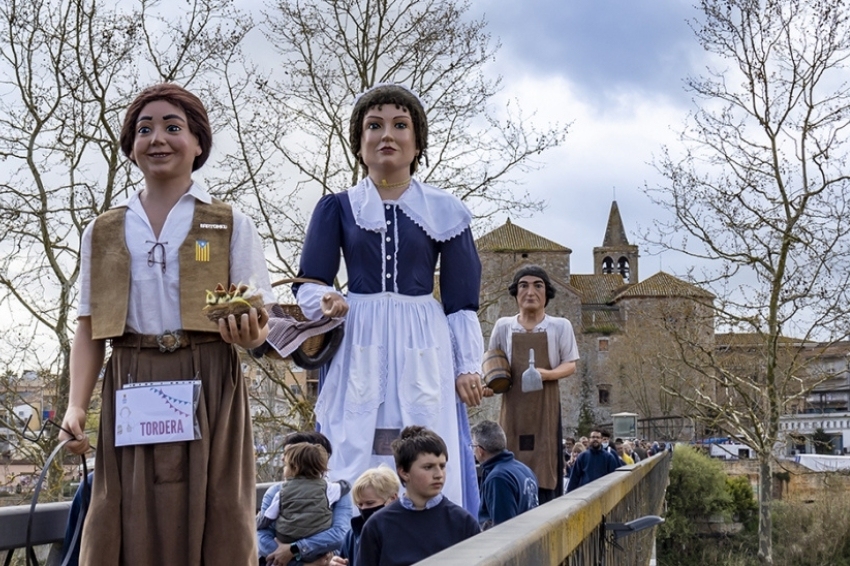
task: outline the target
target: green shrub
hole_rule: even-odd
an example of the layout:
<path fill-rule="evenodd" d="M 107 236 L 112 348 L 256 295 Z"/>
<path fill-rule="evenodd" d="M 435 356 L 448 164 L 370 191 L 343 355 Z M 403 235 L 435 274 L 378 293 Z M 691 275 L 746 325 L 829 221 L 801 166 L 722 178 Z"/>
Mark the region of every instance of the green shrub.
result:
<path fill-rule="evenodd" d="M 733 509 L 733 498 L 727 487 L 727 478 L 721 462 L 710 458 L 698 450 L 685 446 L 677 446 L 674 450 L 666 495 L 667 509 L 664 523 L 659 529 L 657 537 L 659 548 L 659 564 L 671 566 L 682 564 L 711 564 L 703 554 L 706 546 L 704 541 L 699 535 L 698 522 L 719 514 L 730 516 Z M 719 563 L 729 563 L 727 559 Z"/>
<path fill-rule="evenodd" d="M 731 498 L 731 510 L 733 518 L 744 525 L 745 529 L 749 532 L 756 532 L 758 525 L 758 504 L 755 498 L 753 490 L 748 478 L 745 476 L 726 477 L 726 486 Z"/>

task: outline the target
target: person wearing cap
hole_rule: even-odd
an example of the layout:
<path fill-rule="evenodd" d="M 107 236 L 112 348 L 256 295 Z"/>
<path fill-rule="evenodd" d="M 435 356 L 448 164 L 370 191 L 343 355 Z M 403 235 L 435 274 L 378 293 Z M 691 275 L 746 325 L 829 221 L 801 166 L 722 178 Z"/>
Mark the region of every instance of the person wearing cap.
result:
<path fill-rule="evenodd" d="M 527 265 L 517 271 L 507 291 L 516 299 L 519 312 L 516 316 L 500 318 L 494 325 L 488 348 L 503 350 L 510 361 L 513 387 L 502 396 L 500 423 L 507 436 L 507 448 L 522 462 L 533 470 L 538 480 L 538 497 L 540 505 L 562 495 L 563 456 L 559 380 L 574 375 L 579 354 L 572 325 L 566 318 L 548 316 L 544 310 L 555 294 L 555 290 L 546 271 L 537 265 Z M 535 364 L 543 380 L 543 390 L 524 392 L 521 385 L 522 373 L 529 367 L 529 355 L 533 348 L 535 355 Z"/>

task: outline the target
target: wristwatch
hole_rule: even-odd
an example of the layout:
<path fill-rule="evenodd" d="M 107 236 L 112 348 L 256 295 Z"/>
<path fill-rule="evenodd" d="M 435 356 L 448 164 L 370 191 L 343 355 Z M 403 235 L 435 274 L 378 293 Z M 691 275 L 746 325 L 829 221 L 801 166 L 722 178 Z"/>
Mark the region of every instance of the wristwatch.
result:
<path fill-rule="evenodd" d="M 297 561 L 301 561 L 302 557 L 298 546 L 295 542 L 290 545 L 290 551 L 293 556 L 293 559 Z"/>

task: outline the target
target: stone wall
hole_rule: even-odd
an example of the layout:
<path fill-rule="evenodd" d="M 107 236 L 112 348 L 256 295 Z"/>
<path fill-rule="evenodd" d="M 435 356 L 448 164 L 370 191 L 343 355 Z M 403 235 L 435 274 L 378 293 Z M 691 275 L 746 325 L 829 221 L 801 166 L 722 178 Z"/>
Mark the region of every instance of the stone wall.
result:
<path fill-rule="evenodd" d="M 811 502 L 821 500 L 827 500 L 833 497 L 846 497 L 850 489 L 850 473 L 842 472 L 816 472 L 789 460 L 780 460 L 773 465 L 773 495 L 775 499 L 802 502 Z M 745 460 L 723 461 L 728 476 L 747 476 L 756 494 L 758 487 L 758 461 L 754 459 Z"/>

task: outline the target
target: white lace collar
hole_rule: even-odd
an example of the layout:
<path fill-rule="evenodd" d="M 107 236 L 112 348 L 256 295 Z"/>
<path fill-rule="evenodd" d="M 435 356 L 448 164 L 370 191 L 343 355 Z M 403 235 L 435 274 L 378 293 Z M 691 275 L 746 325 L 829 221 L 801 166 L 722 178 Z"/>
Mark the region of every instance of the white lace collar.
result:
<path fill-rule="evenodd" d="M 382 201 L 378 190 L 368 176 L 355 186 L 348 190 L 349 198 L 356 225 L 365 230 L 384 233 L 387 229 L 384 211 L 384 204 L 395 204 L 433 240 L 443 242 L 450 240 L 460 234 L 469 227 L 472 216 L 464 204 L 451 193 L 412 179 L 411 184 L 397 201 Z"/>

